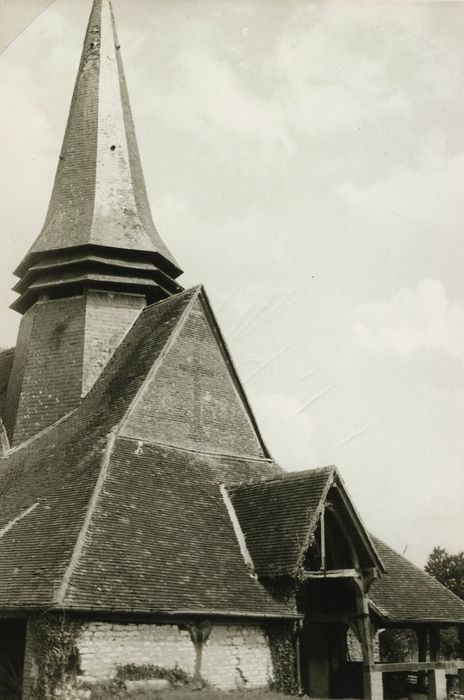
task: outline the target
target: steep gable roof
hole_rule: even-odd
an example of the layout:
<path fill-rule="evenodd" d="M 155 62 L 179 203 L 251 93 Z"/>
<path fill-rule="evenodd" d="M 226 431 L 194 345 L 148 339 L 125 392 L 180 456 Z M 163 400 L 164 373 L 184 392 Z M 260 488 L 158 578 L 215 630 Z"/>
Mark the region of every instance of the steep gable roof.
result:
<path fill-rule="evenodd" d="M 222 481 L 275 475 L 280 468 L 261 456 L 214 455 L 144 442 L 129 435 L 118 435 L 121 424 L 128 433 L 127 419 L 171 351 L 202 291 L 197 287 L 145 309 L 79 407 L 52 427 L 12 451 L 0 464 L 0 609 L 49 607 L 54 606 L 93 610 L 119 610 L 172 614 L 178 611 L 277 617 L 292 615 L 283 606 L 274 602 L 247 570 L 219 487 Z"/>
<path fill-rule="evenodd" d="M 273 479 L 229 486 L 228 491 L 243 532 L 255 569 L 260 576 L 271 576 L 294 573 L 303 550 L 307 549 L 313 531 L 316 525 L 322 502 L 333 480 L 334 470 L 333 466 L 308 471 L 283 474 Z"/>
<path fill-rule="evenodd" d="M 155 366 L 143 389 L 121 428 L 121 434 L 180 447 L 212 452 L 261 457 L 269 456 L 267 450 L 226 346 L 212 312 L 204 289 L 199 287 L 197 295 L 193 298 L 182 324 L 178 329 L 161 364 Z"/>
<path fill-rule="evenodd" d="M 115 353 L 99 379 L 80 406 L 53 426 L 10 452 L 0 463 L 0 608 L 50 606 L 68 565 L 87 512 L 90 500 L 96 488 L 107 446 L 108 436 L 122 419 L 151 367 L 165 346 L 196 290 L 192 290 L 146 309 L 145 323 L 137 323 Z"/>
<path fill-rule="evenodd" d="M 399 623 L 420 622 L 455 623 L 464 623 L 464 602 L 441 584 L 434 578 L 414 565 L 379 539 L 373 536 L 374 542 L 385 564 L 387 573 L 373 582 L 369 594 L 373 610 L 386 622 Z"/>
<path fill-rule="evenodd" d="M 365 552 L 370 565 L 374 565 L 383 572 L 383 564 L 347 493 L 342 480 L 334 466 L 283 474 L 265 481 L 231 485 L 229 491 L 233 505 L 243 531 L 248 549 L 257 572 L 260 576 L 295 575 L 301 566 L 305 553 L 312 541 L 322 509 L 328 502 L 329 493 L 331 501 L 338 500 L 337 508 L 344 511 L 348 530 L 360 549 Z"/>

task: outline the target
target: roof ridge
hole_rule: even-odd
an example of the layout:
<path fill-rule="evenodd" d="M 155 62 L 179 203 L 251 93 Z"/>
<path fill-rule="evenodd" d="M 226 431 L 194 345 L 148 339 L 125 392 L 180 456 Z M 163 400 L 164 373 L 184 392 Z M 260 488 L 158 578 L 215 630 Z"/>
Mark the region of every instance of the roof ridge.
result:
<path fill-rule="evenodd" d="M 338 472 L 338 471 L 335 465 L 329 465 L 322 467 L 317 467 L 312 469 L 308 469 L 296 471 L 284 471 L 280 474 L 260 477 L 247 480 L 243 480 L 236 482 L 231 482 L 227 485 L 230 487 L 253 486 L 258 486 L 264 483 L 283 481 L 291 479 L 293 480 L 302 479 L 310 475 L 312 475 L 318 472 Z"/>
<path fill-rule="evenodd" d="M 162 305 L 173 301 L 174 300 L 187 295 L 190 293 L 196 292 L 204 288 L 203 284 L 200 283 L 187 289 L 183 289 L 182 291 L 167 297 L 159 300 L 153 303 L 149 304 L 142 310 L 140 315 L 146 314 L 150 309 L 151 311 L 154 307 L 158 308 Z"/>
<path fill-rule="evenodd" d="M 95 511 L 102 487 L 105 481 L 116 437 L 115 432 L 111 432 L 108 436 L 105 449 L 102 458 L 99 472 L 92 495 L 89 500 L 84 519 L 78 535 L 67 567 L 61 579 L 59 587 L 57 588 L 53 602 L 56 605 L 63 605 L 65 600 L 72 576 L 76 568 L 85 545 L 86 537 L 88 531 Z"/>
<path fill-rule="evenodd" d="M 118 434 L 118 438 L 128 440 L 145 445 L 150 446 L 150 445 L 163 447 L 174 450 L 180 450 L 184 452 L 189 452 L 197 454 L 201 456 L 216 457 L 224 457 L 248 462 L 253 461 L 265 464 L 276 464 L 275 460 L 271 458 L 243 455 L 238 455 L 230 453 L 222 453 L 191 448 L 181 446 L 156 440 L 147 440 L 128 435 Z"/>
<path fill-rule="evenodd" d="M 201 291 L 201 286 L 194 288 L 192 295 L 181 314 L 165 343 L 161 351 L 142 382 L 135 395 L 132 399 L 122 418 L 120 419 L 115 427 L 115 432 L 118 437 L 124 428 L 131 413 L 164 360 L 172 345 L 177 338 L 194 303 L 198 297 Z"/>
<path fill-rule="evenodd" d="M 253 429 L 257 442 L 259 443 L 264 454 L 271 457 L 271 453 L 267 446 L 260 429 L 259 424 L 256 418 L 243 383 L 241 379 L 224 335 L 220 327 L 213 310 L 207 292 L 202 285 L 199 296 L 205 313 L 206 319 L 227 367 L 230 379 L 246 413 L 248 421 Z"/>

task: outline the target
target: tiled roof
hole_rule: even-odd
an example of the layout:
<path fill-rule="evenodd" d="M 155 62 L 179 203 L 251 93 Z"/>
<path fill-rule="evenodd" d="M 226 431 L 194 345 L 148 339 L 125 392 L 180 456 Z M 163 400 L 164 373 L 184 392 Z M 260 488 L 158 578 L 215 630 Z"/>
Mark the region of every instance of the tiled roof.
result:
<path fill-rule="evenodd" d="M 197 454 L 175 448 L 143 444 L 133 439 L 119 438 L 112 453 L 104 486 L 89 528 L 88 539 L 70 582 L 64 602 L 65 607 L 166 612 L 170 613 L 215 611 L 228 614 L 281 616 L 284 609 L 269 596 L 259 582 L 248 574 L 219 486 L 223 479 L 269 473 L 268 465 L 263 462 Z"/>
<path fill-rule="evenodd" d="M 137 323 L 115 354 L 98 381 L 78 408 L 63 420 L 41 435 L 12 451 L 8 457 L 0 461 L 0 608 L 48 606 L 52 603 L 73 551 L 98 479 L 108 435 L 121 419 L 145 379 L 152 364 L 159 355 L 195 292 L 192 290 L 150 307 L 144 314 L 144 321 Z M 5 532 L 1 532 L 22 514 L 22 519 Z M 34 510 L 24 515 L 29 508 L 36 504 Z"/>
<path fill-rule="evenodd" d="M 373 608 L 385 621 L 397 623 L 404 622 L 435 622 L 439 623 L 454 622 L 464 623 L 464 601 L 459 598 L 428 574 L 414 565 L 377 538 L 373 537 L 374 543 L 387 569 L 387 574 L 374 581 L 369 592 L 369 596 L 373 604 Z"/>
<path fill-rule="evenodd" d="M 14 450 L 0 462 L 0 609 L 35 608 L 55 606 L 94 610 L 118 610 L 162 613 L 191 612 L 281 617 L 289 614 L 283 606 L 273 601 L 259 583 L 250 576 L 240 551 L 219 486 L 221 482 L 271 476 L 280 470 L 266 458 L 199 454 L 194 451 L 145 443 L 128 435 L 117 437 L 116 433 L 133 402 L 143 394 L 154 368 L 161 366 L 167 346 L 186 320 L 201 292 L 195 288 L 150 307 L 143 312 L 79 407 L 51 428 Z"/>
<path fill-rule="evenodd" d="M 14 348 L 4 350 L 0 350 L 0 418 L 2 418 L 3 410 L 3 406 L 5 398 L 12 365 L 14 356 Z"/>
<path fill-rule="evenodd" d="M 271 576 L 294 573 L 302 553 L 307 547 L 316 523 L 319 507 L 330 485 L 334 471 L 334 467 L 325 467 L 281 476 L 270 480 L 231 486 L 228 490 L 256 570 L 260 576 Z"/>

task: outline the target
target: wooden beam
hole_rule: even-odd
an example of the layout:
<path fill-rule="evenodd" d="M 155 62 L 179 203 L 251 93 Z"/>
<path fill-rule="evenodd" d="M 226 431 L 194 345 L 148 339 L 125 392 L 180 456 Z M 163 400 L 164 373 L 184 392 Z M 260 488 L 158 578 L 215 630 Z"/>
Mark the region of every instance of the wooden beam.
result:
<path fill-rule="evenodd" d="M 360 577 L 361 572 L 356 569 L 335 569 L 331 570 L 309 571 L 303 572 L 303 579 L 306 580 L 316 579 L 335 578 L 351 578 L 351 579 Z"/>
<path fill-rule="evenodd" d="M 349 625 L 355 623 L 359 619 L 359 615 L 354 613 L 350 615 L 351 614 L 335 613 L 308 613 L 305 619 L 310 624 L 344 624 Z"/>
<path fill-rule="evenodd" d="M 403 672 L 407 673 L 412 672 L 439 670 L 444 670 L 454 672 L 464 668 L 464 662 L 459 660 L 452 661 L 437 661 L 393 663 L 376 663 L 374 666 L 375 670 L 383 672 L 391 672 L 396 673 Z"/>

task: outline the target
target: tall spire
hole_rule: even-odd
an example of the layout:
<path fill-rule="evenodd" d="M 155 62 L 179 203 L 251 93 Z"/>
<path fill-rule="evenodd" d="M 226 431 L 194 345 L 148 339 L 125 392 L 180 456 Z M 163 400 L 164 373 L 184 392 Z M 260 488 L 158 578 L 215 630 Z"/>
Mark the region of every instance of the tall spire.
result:
<path fill-rule="evenodd" d="M 112 8 L 109 0 L 94 0 L 85 39 L 65 134 L 48 211 L 43 229 L 15 273 L 21 278 L 15 288 L 21 295 L 12 306 L 22 313 L 41 296 L 66 296 L 69 290 L 87 287 L 142 292 L 152 301 L 178 291 L 180 287 L 174 280 L 182 273 L 174 258 L 160 237 L 153 223 L 140 160 Z"/>

